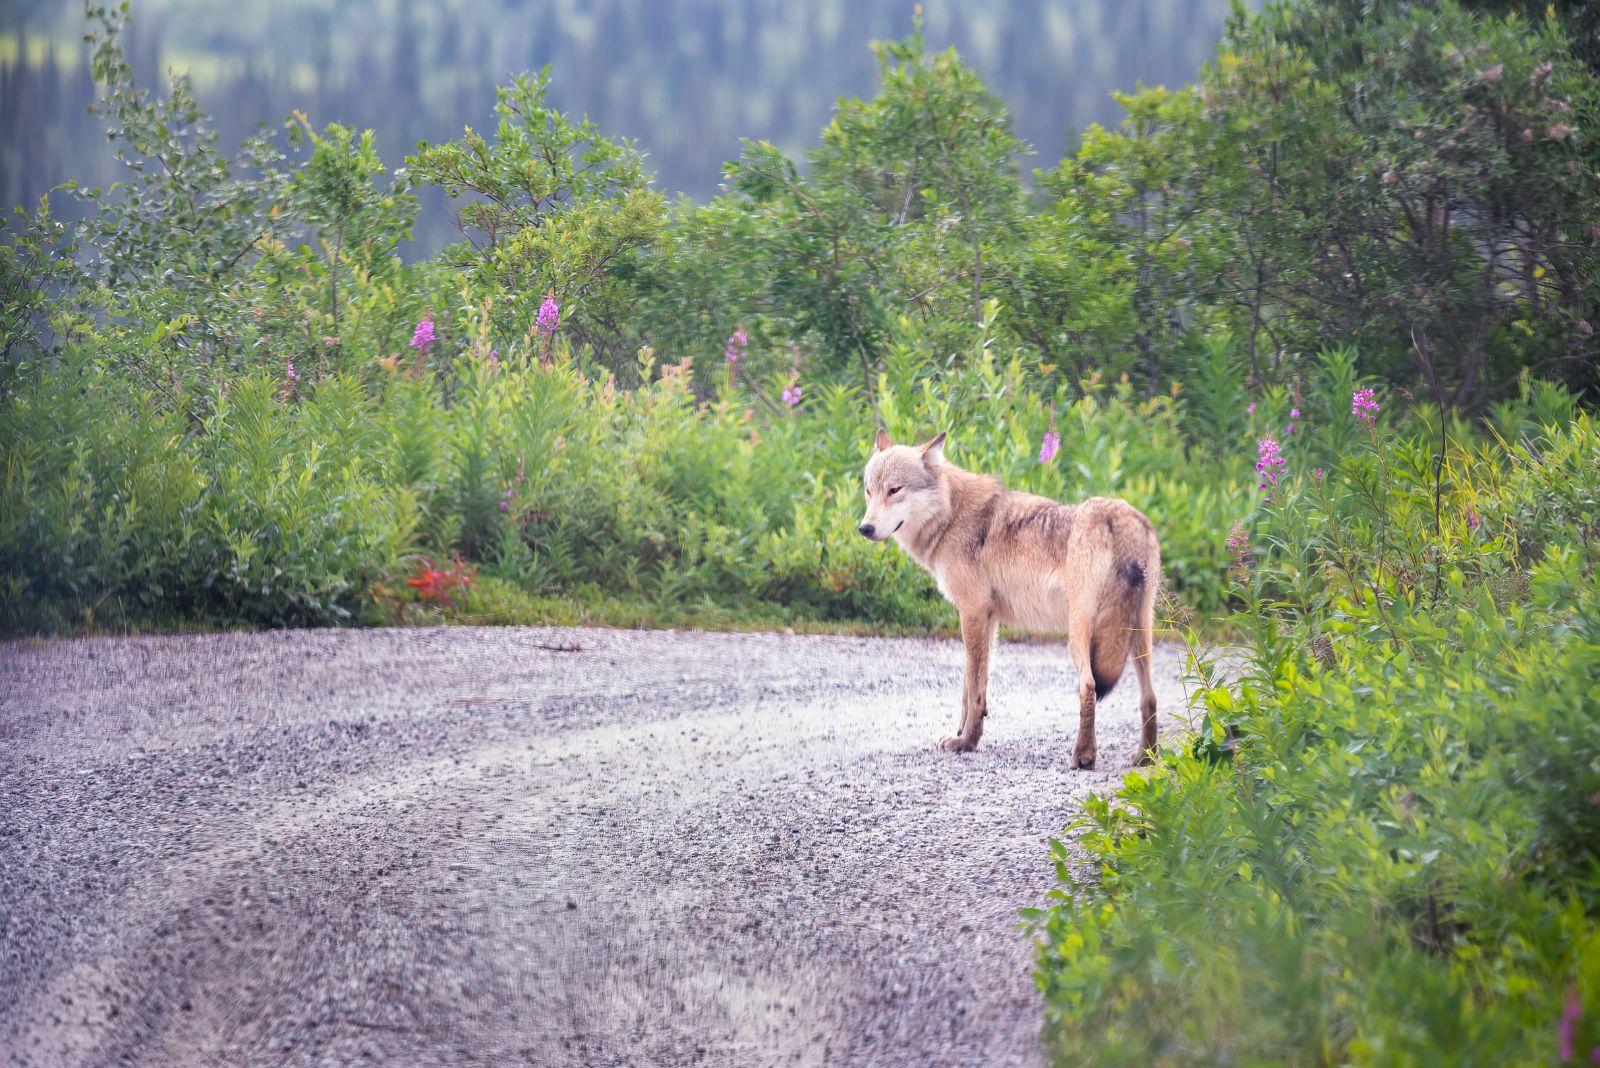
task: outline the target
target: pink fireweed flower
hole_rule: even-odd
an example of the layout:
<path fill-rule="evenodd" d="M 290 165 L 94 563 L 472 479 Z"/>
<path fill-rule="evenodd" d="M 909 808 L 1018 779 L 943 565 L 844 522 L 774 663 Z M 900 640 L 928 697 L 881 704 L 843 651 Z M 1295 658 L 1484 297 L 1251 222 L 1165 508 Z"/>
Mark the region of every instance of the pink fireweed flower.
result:
<path fill-rule="evenodd" d="M 502 511 L 509 511 L 516 490 L 526 481 L 525 468 L 525 457 L 519 455 L 519 465 L 516 477 L 504 490 L 499 506 Z"/>
<path fill-rule="evenodd" d="M 286 359 L 285 379 L 289 381 L 299 381 L 300 377 L 296 371 L 293 364 L 292 359 Z"/>
<path fill-rule="evenodd" d="M 540 306 L 536 320 L 537 329 L 544 333 L 553 333 L 559 324 L 560 314 L 560 308 L 552 289 L 547 293 Z"/>
<path fill-rule="evenodd" d="M 1577 1025 L 1581 1017 L 1581 1003 L 1577 992 L 1574 988 L 1570 993 L 1558 1025 L 1559 1059 L 1563 1061 L 1571 1060 L 1574 1052 L 1573 1044 Z"/>
<path fill-rule="evenodd" d="M 1045 433 L 1043 437 L 1038 462 L 1044 464 L 1051 462 L 1059 451 L 1060 439 L 1059 433 L 1053 429 Z"/>
<path fill-rule="evenodd" d="M 1313 475 L 1314 482 L 1319 486 L 1321 486 L 1325 477 L 1325 472 L 1323 468 L 1319 467 L 1314 470 Z"/>
<path fill-rule="evenodd" d="M 1297 419 L 1300 417 L 1301 413 L 1298 407 L 1292 407 L 1289 414 L 1292 419 Z"/>
<path fill-rule="evenodd" d="M 1248 415 L 1253 415 L 1256 409 L 1256 405 L 1253 401 L 1247 406 L 1246 411 Z"/>
<path fill-rule="evenodd" d="M 728 338 L 725 348 L 725 360 L 731 364 L 737 364 L 747 353 L 748 337 L 742 329 L 736 329 Z"/>
<path fill-rule="evenodd" d="M 786 406 L 793 407 L 799 404 L 801 397 L 801 387 L 797 384 L 792 382 L 785 386 L 781 393 L 781 400 Z"/>
<path fill-rule="evenodd" d="M 1241 577 L 1248 572 L 1252 558 L 1248 533 L 1236 522 L 1229 532 L 1226 544 L 1231 559 L 1230 574 Z"/>
<path fill-rule="evenodd" d="M 420 354 L 426 355 L 435 341 L 435 328 L 431 315 L 425 315 L 416 325 L 410 346 L 419 351 Z"/>
<path fill-rule="evenodd" d="M 1368 387 L 1354 392 L 1352 399 L 1352 414 L 1364 425 L 1370 428 L 1374 425 L 1380 407 L 1374 396 L 1374 391 Z"/>
<path fill-rule="evenodd" d="M 1263 438 L 1258 441 L 1258 461 L 1255 467 L 1262 479 L 1258 488 L 1266 488 L 1277 483 L 1277 473 L 1275 469 L 1286 464 L 1286 460 L 1281 456 L 1279 443 L 1273 438 Z"/>

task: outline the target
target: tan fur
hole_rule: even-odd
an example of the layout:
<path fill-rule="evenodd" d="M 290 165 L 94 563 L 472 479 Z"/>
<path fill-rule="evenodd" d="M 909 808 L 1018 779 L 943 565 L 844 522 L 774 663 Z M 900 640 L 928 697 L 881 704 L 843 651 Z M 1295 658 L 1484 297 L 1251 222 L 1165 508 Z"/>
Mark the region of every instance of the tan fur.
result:
<path fill-rule="evenodd" d="M 940 590 L 958 609 L 967 658 L 961 715 L 956 734 L 940 741 L 946 750 L 971 750 L 979 744 L 986 714 L 989 661 L 999 623 L 1030 631 L 1065 634 L 1079 681 L 1080 726 L 1073 756 L 1076 767 L 1093 768 L 1096 758 L 1094 719 L 1096 701 L 1116 685 L 1131 650 L 1141 690 L 1142 729 L 1139 764 L 1147 762 L 1157 740 L 1156 707 L 1150 671 L 1155 598 L 1160 576 L 1159 542 L 1152 523 L 1125 501 L 1096 497 L 1071 505 L 1008 489 L 995 478 L 963 470 L 943 458 L 944 433 L 919 447 L 896 446 L 882 429 L 864 473 L 867 509 L 859 530 L 874 541 L 892 537 L 906 553 L 933 574 Z"/>

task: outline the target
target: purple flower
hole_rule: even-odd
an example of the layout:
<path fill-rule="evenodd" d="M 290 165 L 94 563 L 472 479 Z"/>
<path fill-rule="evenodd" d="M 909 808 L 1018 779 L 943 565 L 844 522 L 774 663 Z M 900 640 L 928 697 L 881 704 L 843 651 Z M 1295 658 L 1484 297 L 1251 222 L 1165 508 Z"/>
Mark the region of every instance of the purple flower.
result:
<path fill-rule="evenodd" d="M 1262 479 L 1258 488 L 1264 489 L 1271 485 L 1276 485 L 1277 479 L 1276 468 L 1286 464 L 1286 460 L 1281 456 L 1279 443 L 1273 438 L 1263 438 L 1258 441 L 1258 461 L 1255 467 Z"/>
<path fill-rule="evenodd" d="M 1230 572 L 1241 576 L 1248 571 L 1252 557 L 1248 533 L 1237 522 L 1230 530 L 1226 544 L 1231 559 Z"/>
<path fill-rule="evenodd" d="M 1319 486 L 1323 483 L 1325 476 L 1325 472 L 1323 468 L 1317 467 L 1313 473 L 1314 482 Z"/>
<path fill-rule="evenodd" d="M 1469 506 L 1466 510 L 1466 518 L 1469 529 L 1474 529 L 1478 526 L 1480 521 L 1473 509 Z"/>
<path fill-rule="evenodd" d="M 430 314 L 423 317 L 416 325 L 410 345 L 425 356 L 435 341 L 435 332 L 434 323 Z"/>
<path fill-rule="evenodd" d="M 1049 463 L 1056 456 L 1059 449 L 1060 437 L 1058 432 L 1051 430 L 1044 433 L 1038 463 L 1043 464 Z"/>
<path fill-rule="evenodd" d="M 1287 425 L 1285 430 L 1285 434 L 1293 434 L 1295 427 L 1295 423 L 1291 421 Z"/>
<path fill-rule="evenodd" d="M 1352 399 L 1352 413 L 1361 423 L 1370 428 L 1374 425 L 1380 407 L 1374 396 L 1374 391 L 1368 387 L 1354 392 Z"/>
<path fill-rule="evenodd" d="M 1300 417 L 1301 413 L 1298 407 L 1292 407 L 1289 414 L 1292 419 L 1297 419 Z"/>
<path fill-rule="evenodd" d="M 1252 401 L 1247 407 L 1246 411 L 1248 415 L 1254 415 L 1256 408 L 1256 404 Z"/>
<path fill-rule="evenodd" d="M 497 349 L 491 349 L 488 362 L 491 369 L 498 369 L 500 364 L 499 355 Z"/>
<path fill-rule="evenodd" d="M 299 381 L 300 377 L 296 371 L 293 364 L 292 359 L 286 359 L 286 367 L 285 376 L 288 381 Z"/>
<path fill-rule="evenodd" d="M 746 355 L 748 340 L 746 333 L 741 329 L 736 329 L 728 338 L 725 349 L 725 359 L 731 364 L 736 364 Z"/>
<path fill-rule="evenodd" d="M 801 388 L 798 384 L 791 382 L 782 390 L 781 397 L 784 404 L 790 407 L 797 406 L 801 399 Z"/>
<path fill-rule="evenodd" d="M 1575 987 L 1570 993 L 1558 1025 L 1559 1059 L 1565 1061 L 1573 1058 L 1573 1043 L 1577 1024 L 1581 1016 L 1581 1002 Z"/>
<path fill-rule="evenodd" d="M 539 331 L 545 333 L 553 333 L 557 328 L 560 317 L 560 307 L 551 289 L 542 301 L 536 320 L 536 325 Z"/>

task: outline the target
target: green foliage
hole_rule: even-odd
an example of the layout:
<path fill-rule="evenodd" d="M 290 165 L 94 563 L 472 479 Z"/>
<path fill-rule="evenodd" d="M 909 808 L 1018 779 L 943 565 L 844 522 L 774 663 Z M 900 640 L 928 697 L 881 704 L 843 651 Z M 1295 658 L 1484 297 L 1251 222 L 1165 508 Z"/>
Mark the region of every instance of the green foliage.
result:
<path fill-rule="evenodd" d="M 1201 663 L 1200 715 L 1192 738 L 1164 752 L 1155 771 L 1130 773 L 1115 797 L 1091 802 L 1073 830 L 1093 865 L 1081 876 L 1071 847 L 1058 843 L 1058 903 L 1034 915 L 1041 935 L 1039 980 L 1058 1064 L 1542 1064 L 1559 1062 L 1560 1019 L 1577 1006 L 1576 1061 L 1600 1043 L 1600 933 L 1593 920 L 1600 903 L 1600 602 L 1592 574 L 1600 556 L 1590 533 L 1600 484 L 1600 437 L 1582 416 L 1510 451 L 1472 446 L 1426 428 L 1414 437 L 1378 430 L 1321 479 L 1299 469 L 1284 477 L 1256 525 L 1256 553 L 1239 622 L 1251 639 L 1236 665 Z M 1521 541 L 1526 530 L 1544 532 L 1540 548 Z"/>
<path fill-rule="evenodd" d="M 1335 0 L 1308 1 L 1239 22 L 1200 90 L 1151 89 L 1120 97 L 1127 121 L 1090 131 L 1029 200 L 1007 111 L 954 52 L 927 53 L 921 32 L 877 46 L 879 92 L 843 102 L 803 170 L 774 145 L 748 142 L 718 200 L 666 210 L 635 148 L 552 106 L 548 72 L 519 77 L 500 92 L 493 131 L 421 147 L 391 179 L 370 131 L 294 119 L 227 156 L 181 78 L 161 96 L 137 88 L 118 39 L 126 16 L 93 8 L 95 71 L 128 181 L 93 196 L 95 216 L 69 228 L 42 211 L 19 217 L 0 254 L 7 350 L 0 413 L 16 416 L 5 462 L 20 499 L 7 504 L 11 628 L 60 629 L 99 621 L 269 623 L 412 618 L 403 578 L 417 555 L 479 567 L 484 585 L 450 613 L 520 611 L 937 627 L 951 617 L 923 572 L 855 535 L 859 468 L 877 422 L 908 440 L 948 429 L 954 459 L 1053 498 L 1122 495 L 1158 519 L 1175 610 L 1208 616 L 1246 597 L 1226 583 L 1228 531 L 1259 519 L 1253 443 L 1274 436 L 1300 469 L 1336 466 L 1365 440 L 1344 406 L 1352 389 L 1390 376 L 1478 405 L 1511 449 L 1537 450 L 1544 427 L 1570 421 L 1573 396 L 1529 372 L 1528 362 L 1564 367 L 1587 352 L 1590 226 L 1583 130 L 1597 93 L 1554 22 L 1533 33 L 1450 6 L 1375 5 L 1368 27 L 1318 21 Z M 1400 523 L 1431 523 L 1454 470 L 1433 446 L 1349 461 L 1333 525 L 1259 534 L 1280 548 L 1270 596 L 1325 596 L 1332 534 L 1379 539 L 1387 561 L 1435 598 L 1456 557 L 1396 539 Z M 454 198 L 467 241 L 432 261 L 403 262 L 420 184 Z M 1359 510 L 1398 465 L 1427 485 L 1380 524 Z M 1507 139 L 1504 123 L 1531 121 L 1529 108 L 1574 115 L 1575 133 Z M 1530 496 L 1511 536 L 1530 555 L 1547 545 L 1545 498 Z M 1453 236 L 1423 246 L 1412 198 L 1438 197 Z M 1410 428 L 1482 444 L 1476 429 L 1434 407 Z M 1406 364 L 1430 337 L 1477 364 Z M 540 331 L 534 316 L 547 291 L 563 308 L 558 329 Z M 1036 461 L 1043 434 L 1062 435 L 1054 462 Z M 1356 233 L 1360 264 L 1327 258 Z M 1496 270 L 1493 299 L 1467 299 Z"/>
<path fill-rule="evenodd" d="M 952 51 L 927 57 L 919 24 L 905 41 L 875 44 L 881 70 L 881 92 L 871 100 L 845 99 L 810 159 L 810 172 L 802 179 L 795 164 L 769 143 L 746 141 L 741 159 L 727 165 L 727 177 L 758 219 L 760 256 L 750 266 L 766 275 L 769 302 L 790 317 L 792 336 L 817 335 L 829 368 L 860 367 L 862 387 L 871 393 L 873 367 L 888 343 L 896 313 L 913 314 L 936 327 L 926 339 L 940 353 L 963 350 L 982 314 L 983 301 L 998 286 L 992 272 L 996 252 L 1014 243 L 1023 208 L 1015 160 L 1026 147 L 1012 135 L 1005 109 Z"/>
<path fill-rule="evenodd" d="M 613 369 L 625 366 L 638 346 L 636 294 L 623 283 L 656 239 L 664 223 L 662 195 L 649 189 L 641 155 L 630 142 L 608 140 L 588 118 L 576 123 L 547 104 L 549 73 L 519 76 L 499 90 L 493 143 L 469 127 L 459 141 L 421 146 L 407 161 L 415 180 L 441 186 L 452 199 L 473 196 L 458 212 L 458 226 L 469 241 L 446 252 L 447 258 L 470 269 L 467 278 L 475 301 L 489 295 L 504 304 L 504 329 L 514 335 L 532 334 L 539 305 L 546 292 L 554 293 L 578 342 L 593 347 Z"/>
<path fill-rule="evenodd" d="M 1600 183 L 1590 134 L 1600 113 L 1595 74 L 1573 59 L 1561 21 L 1479 17 L 1448 1 L 1435 5 L 1319 0 L 1268 8 L 1259 18 L 1235 19 L 1223 52 L 1202 83 L 1217 180 L 1204 182 L 1207 205 L 1236 219 L 1235 239 L 1246 247 L 1223 266 L 1235 302 L 1288 350 L 1354 341 L 1367 359 L 1363 371 L 1399 379 L 1413 373 L 1437 401 L 1472 407 L 1509 390 L 1522 366 L 1537 363 L 1583 385 L 1591 381 L 1595 356 L 1597 217 Z"/>
<path fill-rule="evenodd" d="M 162 412 L 150 394 L 137 394 L 74 348 L 58 367 L 32 373 L 5 405 L 3 507 L 0 511 L 0 583 L 6 591 L 3 625 L 9 630 L 50 630 L 104 624 L 314 625 L 371 618 L 373 588 L 409 551 L 416 517 L 409 491 L 383 483 L 362 459 L 379 441 L 372 404 L 355 384 L 335 377 L 298 404 L 266 378 L 249 378 L 218 399 L 201 432 L 189 434 L 179 413 Z"/>
<path fill-rule="evenodd" d="M 153 329 L 168 350 L 182 350 L 182 361 L 166 359 L 162 368 L 142 358 L 135 344 L 125 356 L 146 379 L 224 362 L 240 352 L 238 281 L 250 271 L 262 247 L 288 235 L 291 220 L 278 206 L 287 179 L 278 166 L 283 154 L 264 136 L 248 138 L 232 160 L 218 150 L 218 137 L 184 77 L 174 75 L 163 98 L 138 88 L 117 39 L 127 20 L 127 3 L 116 9 L 88 8 L 94 79 L 101 92 L 96 112 L 112 123 L 108 134 L 129 177 L 105 190 L 67 187 L 94 210 L 77 243 L 95 252 L 83 261 L 99 292 L 89 297 L 93 307 L 116 309 L 107 332 L 112 337 L 128 332 L 142 341 Z"/>
<path fill-rule="evenodd" d="M 8 631 L 50 629 L 122 616 L 157 618 L 167 615 L 166 598 L 189 569 L 189 548 L 195 536 L 194 518 L 204 481 L 184 443 L 183 419 L 91 363 L 80 350 L 70 350 L 51 372 L 23 371 L 0 411 L 0 623 Z"/>
<path fill-rule="evenodd" d="M 38 339 L 47 332 L 49 324 L 43 321 L 51 310 L 53 293 L 77 284 L 78 276 L 68 227 L 52 215 L 47 200 L 33 213 L 16 210 L 14 224 L 8 228 L 8 220 L 0 216 L 0 221 L 0 259 L 0 368 L 39 353 Z"/>

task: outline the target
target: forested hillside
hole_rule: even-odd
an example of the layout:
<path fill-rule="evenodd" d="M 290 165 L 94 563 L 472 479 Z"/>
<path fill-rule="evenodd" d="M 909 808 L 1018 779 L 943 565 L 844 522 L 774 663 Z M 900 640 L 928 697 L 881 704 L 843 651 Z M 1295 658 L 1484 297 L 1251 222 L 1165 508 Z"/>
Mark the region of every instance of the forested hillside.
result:
<path fill-rule="evenodd" d="M 126 45 L 137 69 L 154 76 L 171 64 L 186 71 L 230 142 L 299 108 L 318 124 L 334 121 L 374 130 L 386 158 L 397 159 L 419 140 L 444 140 L 487 115 L 495 87 L 517 72 L 552 66 L 552 104 L 591 117 L 611 135 L 636 139 L 661 188 L 705 200 L 719 188 L 722 161 L 737 154 L 740 137 L 768 139 L 796 157 L 812 147 L 837 98 L 870 93 L 877 72 L 867 42 L 901 37 L 911 29 L 912 0 L 817 0 L 805 3 L 747 0 L 709 5 L 679 1 L 610 0 L 519 5 L 401 0 L 306 0 L 240 5 L 207 0 L 138 0 Z M 1192 81 L 1209 55 L 1229 8 L 1227 0 L 1002 0 L 982 5 L 926 4 L 929 46 L 952 46 L 1009 103 L 1019 134 L 1051 164 L 1089 122 L 1114 120 L 1113 88 Z M 0 140 L 14 149 L 0 156 L 0 205 L 30 202 L 67 175 L 96 185 L 110 182 L 102 128 L 83 114 L 94 93 L 81 47 L 82 21 L 75 5 L 25 0 L 0 13 Z M 437 248 L 453 236 L 438 198 L 425 198 L 418 230 L 423 248 Z"/>

